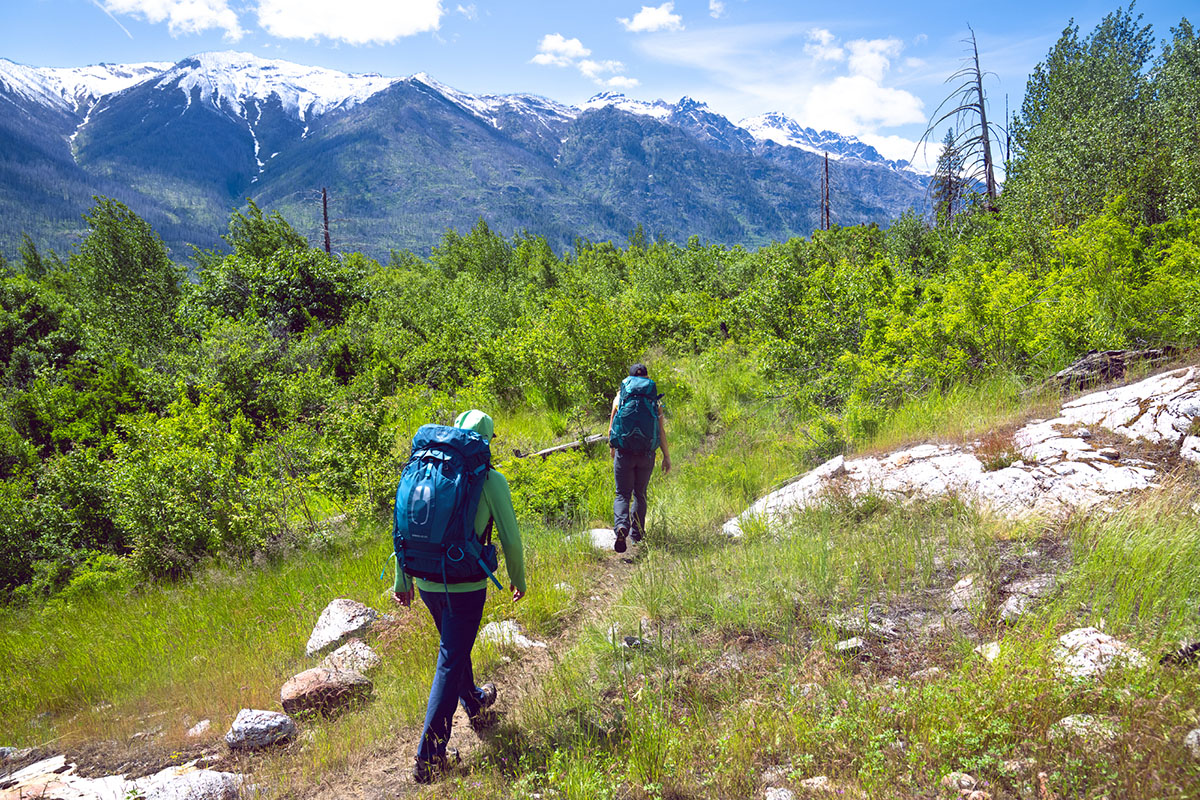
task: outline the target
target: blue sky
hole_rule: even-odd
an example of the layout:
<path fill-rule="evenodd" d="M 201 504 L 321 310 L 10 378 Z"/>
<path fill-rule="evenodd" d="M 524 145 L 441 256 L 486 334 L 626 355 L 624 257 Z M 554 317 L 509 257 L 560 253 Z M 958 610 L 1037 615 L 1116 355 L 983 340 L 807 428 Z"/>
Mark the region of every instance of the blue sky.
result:
<path fill-rule="evenodd" d="M 694 97 L 734 120 L 779 110 L 807 125 L 859 136 L 893 157 L 907 157 L 928 116 L 948 90 L 944 80 L 961 65 L 968 23 L 977 34 L 983 68 L 997 74 L 987 82 L 994 117 L 1002 118 L 1006 92 L 1012 107 L 1018 107 L 1028 75 L 1073 17 L 1085 35 L 1117 2 L 1019 0 L 979 4 L 874 0 L 852 3 L 761 0 L 676 0 L 672 2 L 491 2 L 487 0 L 2 0 L 0 11 L 0 56 L 34 66 L 77 66 L 102 62 L 174 61 L 196 52 L 232 49 L 345 71 L 404 76 L 423 71 L 451 86 L 474 93 L 530 92 L 574 104 L 611 89 L 644 100 Z M 1187 12 L 1198 23 L 1195 0 L 1143 0 L 1136 7 L 1162 40 Z"/>

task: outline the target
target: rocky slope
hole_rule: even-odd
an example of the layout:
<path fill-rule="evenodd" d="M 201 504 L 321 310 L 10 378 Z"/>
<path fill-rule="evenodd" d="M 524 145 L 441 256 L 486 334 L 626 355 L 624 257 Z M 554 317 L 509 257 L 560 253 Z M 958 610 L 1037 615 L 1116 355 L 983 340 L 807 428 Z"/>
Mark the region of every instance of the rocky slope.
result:
<path fill-rule="evenodd" d="M 1005 440 L 996 436 L 963 445 L 919 445 L 884 456 L 853 459 L 837 457 L 763 498 L 723 526 L 727 536 L 741 536 L 744 526 L 754 521 L 769 524 L 786 519 L 788 514 L 817 503 L 831 490 L 854 496 L 876 494 L 890 498 L 926 498 L 951 493 L 1005 516 L 1015 517 L 1102 506 L 1135 491 L 1149 488 L 1179 459 L 1200 465 L 1200 367 L 1194 366 L 1166 372 L 1129 385 L 1089 394 L 1064 404 L 1056 418 L 1031 420 Z"/>

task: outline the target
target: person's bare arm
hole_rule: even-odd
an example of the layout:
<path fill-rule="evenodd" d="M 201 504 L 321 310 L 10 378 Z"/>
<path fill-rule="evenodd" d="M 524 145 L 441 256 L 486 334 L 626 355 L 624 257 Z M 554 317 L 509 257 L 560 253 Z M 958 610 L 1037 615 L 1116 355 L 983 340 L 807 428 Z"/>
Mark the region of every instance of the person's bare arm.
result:
<path fill-rule="evenodd" d="M 669 473 L 671 468 L 671 461 L 669 453 L 667 438 L 661 409 L 657 421 L 660 447 L 662 451 L 662 467 L 664 475 Z"/>
<path fill-rule="evenodd" d="M 611 438 L 611 430 L 619 405 L 619 392 L 613 399 L 607 435 Z M 615 448 L 610 445 L 610 457 L 615 457 Z"/>

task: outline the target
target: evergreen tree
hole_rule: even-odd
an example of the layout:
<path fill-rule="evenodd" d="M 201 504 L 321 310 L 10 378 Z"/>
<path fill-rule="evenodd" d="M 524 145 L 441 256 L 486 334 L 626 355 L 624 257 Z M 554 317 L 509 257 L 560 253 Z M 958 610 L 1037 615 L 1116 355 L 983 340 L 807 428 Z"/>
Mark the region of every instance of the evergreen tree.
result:
<path fill-rule="evenodd" d="M 954 129 L 950 127 L 942 141 L 942 150 L 939 156 L 931 185 L 935 218 L 938 224 L 950 224 L 954 218 L 963 208 L 966 183 L 962 174 L 966 158 L 958 147 Z"/>

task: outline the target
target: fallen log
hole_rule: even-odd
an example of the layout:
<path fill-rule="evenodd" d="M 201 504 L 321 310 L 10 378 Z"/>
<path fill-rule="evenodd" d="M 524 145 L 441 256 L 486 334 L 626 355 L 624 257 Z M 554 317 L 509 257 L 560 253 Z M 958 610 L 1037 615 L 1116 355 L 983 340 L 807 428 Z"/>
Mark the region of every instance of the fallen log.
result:
<path fill-rule="evenodd" d="M 524 458 L 538 456 L 544 458 L 555 453 L 576 449 L 602 441 L 608 438 L 606 434 L 596 434 L 588 436 L 583 439 L 551 447 L 531 453 L 522 453 L 520 450 L 514 449 L 514 455 L 519 458 Z"/>

